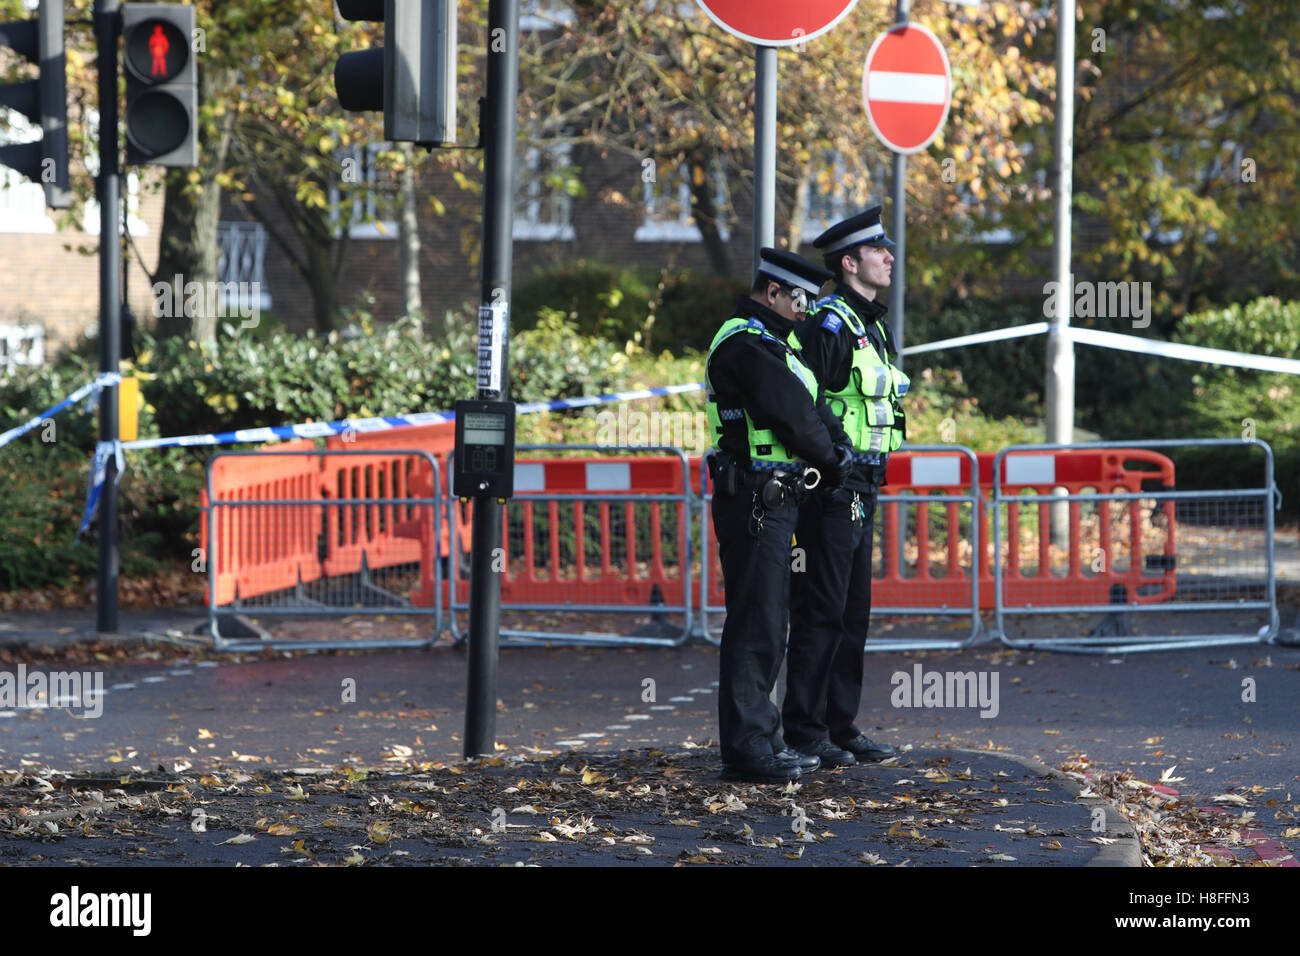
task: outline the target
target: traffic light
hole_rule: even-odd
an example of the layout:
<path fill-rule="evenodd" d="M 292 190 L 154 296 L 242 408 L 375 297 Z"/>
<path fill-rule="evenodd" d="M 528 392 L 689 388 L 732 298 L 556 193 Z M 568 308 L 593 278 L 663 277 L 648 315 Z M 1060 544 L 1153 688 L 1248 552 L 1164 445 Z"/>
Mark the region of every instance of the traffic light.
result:
<path fill-rule="evenodd" d="M 154 3 L 125 3 L 121 9 L 126 87 L 126 161 L 127 165 L 197 166 L 197 135 L 198 113 L 196 69 L 191 44 L 195 23 L 194 7 L 189 5 Z"/>
<path fill-rule="evenodd" d="M 67 107 L 64 43 L 64 0 L 40 0 L 37 18 L 0 24 L 0 47 L 6 47 L 39 65 L 39 79 L 0 85 L 0 105 L 13 108 L 41 126 L 42 138 L 33 142 L 0 146 L 0 164 L 12 168 L 30 180 L 44 186 L 47 206 L 67 209 L 71 203 L 68 174 Z"/>
<path fill-rule="evenodd" d="M 344 20 L 384 22 L 385 40 L 384 47 L 341 54 L 334 70 L 335 87 L 340 104 L 349 111 L 383 110 L 385 139 L 394 142 L 410 142 L 432 147 L 456 142 L 456 77 L 457 15 L 456 0 L 338 0 L 339 11 Z"/>

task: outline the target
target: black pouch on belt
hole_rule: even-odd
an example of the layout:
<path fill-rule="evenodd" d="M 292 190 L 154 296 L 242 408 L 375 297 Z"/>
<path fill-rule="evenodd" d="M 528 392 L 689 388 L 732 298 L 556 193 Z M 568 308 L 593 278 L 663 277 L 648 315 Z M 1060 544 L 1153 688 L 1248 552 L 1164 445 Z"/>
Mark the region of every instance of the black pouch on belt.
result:
<path fill-rule="evenodd" d="M 714 485 L 715 493 L 726 496 L 735 496 L 739 491 L 739 471 L 734 460 L 730 455 L 720 454 L 713 454 L 708 459 L 710 472 Z"/>
<path fill-rule="evenodd" d="M 786 484 L 775 476 L 771 476 L 763 483 L 760 490 L 760 499 L 763 506 L 768 510 L 774 510 L 782 506 L 787 501 L 788 491 Z"/>

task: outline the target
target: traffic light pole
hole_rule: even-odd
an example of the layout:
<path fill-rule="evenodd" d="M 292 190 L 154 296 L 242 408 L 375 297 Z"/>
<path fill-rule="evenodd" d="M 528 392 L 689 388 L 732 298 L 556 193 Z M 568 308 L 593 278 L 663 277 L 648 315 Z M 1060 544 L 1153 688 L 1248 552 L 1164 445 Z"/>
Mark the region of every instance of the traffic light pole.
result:
<path fill-rule="evenodd" d="M 120 30 L 120 0 L 95 0 L 94 23 L 98 49 L 99 136 L 99 172 L 96 189 L 100 213 L 99 277 L 100 281 L 99 326 L 101 372 L 119 372 L 121 356 L 120 315 L 121 244 L 118 232 L 120 213 L 120 183 L 118 125 L 118 74 L 117 49 Z M 98 514 L 97 632 L 109 634 L 118 632 L 119 548 L 116 456 L 109 454 Z M 112 442 L 118 435 L 118 387 L 109 385 L 100 392 L 100 442 Z"/>
<path fill-rule="evenodd" d="M 755 82 L 754 139 L 754 160 L 755 186 L 751 279 L 760 265 L 762 247 L 775 247 L 775 189 L 776 167 L 778 56 L 777 47 L 754 44 L 756 76 Z"/>
<path fill-rule="evenodd" d="M 511 289 L 515 151 L 518 73 L 519 0 L 490 0 L 488 13 L 486 105 L 483 113 L 485 158 L 480 321 L 503 322 L 499 364 L 492 376 L 500 390 L 489 387 L 480 373 L 477 397 L 482 400 L 506 400 L 508 396 L 509 305 Z M 501 543 L 502 506 L 495 497 L 474 497 L 471 555 L 468 670 L 464 756 L 493 755 L 495 747 L 495 720 L 498 678 L 500 579 L 502 563 L 493 561 L 493 552 Z"/>
<path fill-rule="evenodd" d="M 893 255 L 896 261 L 893 267 L 890 294 L 889 315 L 895 346 L 899 351 L 897 363 L 901 370 L 904 361 L 901 352 L 904 340 L 904 305 L 906 250 L 906 189 L 907 155 L 895 152 L 892 159 L 892 177 L 893 231 L 892 238 L 895 244 Z M 907 25 L 910 15 L 910 0 L 898 0 L 896 7 L 896 25 Z"/>

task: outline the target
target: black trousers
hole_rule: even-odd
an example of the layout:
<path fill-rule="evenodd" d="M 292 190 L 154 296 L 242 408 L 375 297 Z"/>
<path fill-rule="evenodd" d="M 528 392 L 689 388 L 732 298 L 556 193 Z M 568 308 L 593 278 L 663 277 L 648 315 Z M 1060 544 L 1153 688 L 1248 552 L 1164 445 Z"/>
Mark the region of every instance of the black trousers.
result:
<path fill-rule="evenodd" d="M 792 539 L 799 509 L 791 503 L 763 513 L 761 530 L 754 536 L 754 482 L 745 481 L 736 495 L 715 494 L 712 504 L 712 517 L 723 573 L 727 614 L 721 641 L 719 688 L 719 732 L 722 761 L 727 764 L 784 750 L 780 732 L 780 713 L 770 698 L 783 659 L 787 628 Z"/>
<path fill-rule="evenodd" d="M 866 514 L 861 526 L 853 526 L 850 513 L 853 492 L 846 489 L 818 490 L 811 494 L 801 507 L 797 524 L 796 569 L 801 558 L 806 568 L 792 575 L 790 636 L 787 657 L 787 688 L 782 710 L 785 741 L 796 749 L 827 740 L 846 741 L 860 733 L 854 724 L 860 703 L 865 652 L 871 605 L 873 521 L 876 504 L 876 493 L 858 492 Z"/>

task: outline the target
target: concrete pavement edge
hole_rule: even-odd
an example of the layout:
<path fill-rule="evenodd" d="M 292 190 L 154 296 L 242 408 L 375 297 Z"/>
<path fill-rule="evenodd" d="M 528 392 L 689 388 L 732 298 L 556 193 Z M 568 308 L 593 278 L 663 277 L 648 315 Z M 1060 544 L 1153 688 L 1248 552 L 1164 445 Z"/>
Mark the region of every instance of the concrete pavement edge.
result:
<path fill-rule="evenodd" d="M 1084 789 L 1078 782 L 1065 774 L 1037 760 L 1019 755 L 994 751 L 972 750 L 957 747 L 957 752 L 1001 757 L 1019 765 L 1030 771 L 1054 780 L 1074 795 L 1076 802 L 1091 814 L 1092 808 L 1099 806 L 1107 810 L 1105 832 L 1097 835 L 1116 840 L 1113 844 L 1100 846 L 1097 854 L 1084 866 L 1089 867 L 1143 867 L 1141 844 L 1135 829 L 1115 805 L 1101 798 L 1080 796 Z"/>

